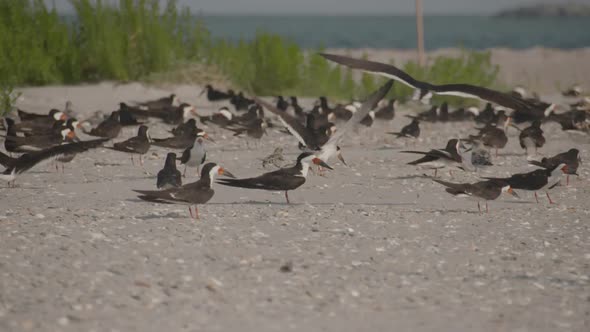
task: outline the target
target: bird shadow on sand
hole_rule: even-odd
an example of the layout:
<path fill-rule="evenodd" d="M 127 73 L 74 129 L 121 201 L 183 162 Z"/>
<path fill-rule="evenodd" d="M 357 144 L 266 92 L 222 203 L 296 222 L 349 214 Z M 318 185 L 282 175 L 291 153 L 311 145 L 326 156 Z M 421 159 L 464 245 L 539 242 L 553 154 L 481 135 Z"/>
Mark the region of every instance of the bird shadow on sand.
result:
<path fill-rule="evenodd" d="M 409 175 L 394 177 L 375 177 L 376 180 L 403 180 L 422 179 L 428 179 L 433 177 L 425 174 L 415 174 L 413 175 Z"/>
<path fill-rule="evenodd" d="M 266 205 L 289 206 L 329 206 L 338 205 L 342 203 L 345 207 L 348 206 L 412 206 L 416 203 L 385 203 L 363 202 L 290 202 L 292 203 L 273 201 L 261 201 L 247 200 L 249 201 L 237 202 L 229 202 L 225 203 L 219 202 L 207 203 L 207 205 Z"/>
<path fill-rule="evenodd" d="M 153 213 L 145 215 L 139 216 L 135 216 L 135 219 L 143 220 L 145 221 L 150 220 L 154 220 L 166 218 L 175 219 L 189 219 L 188 214 L 188 212 L 184 214 L 177 212 L 172 211 L 165 214 L 157 214 Z"/>

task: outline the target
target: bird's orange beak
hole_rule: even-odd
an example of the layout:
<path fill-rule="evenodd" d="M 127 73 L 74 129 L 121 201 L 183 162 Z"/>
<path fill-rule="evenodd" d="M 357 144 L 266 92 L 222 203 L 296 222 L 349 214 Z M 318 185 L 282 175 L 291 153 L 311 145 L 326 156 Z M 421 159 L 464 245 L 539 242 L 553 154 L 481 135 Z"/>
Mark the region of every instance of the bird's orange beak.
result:
<path fill-rule="evenodd" d="M 75 132 L 70 130 L 67 135 L 66 134 L 67 139 L 72 140 L 76 138 L 76 134 Z"/>
<path fill-rule="evenodd" d="M 235 176 L 228 171 L 221 167 L 220 167 L 218 171 L 218 175 L 221 176 L 223 175 L 231 178 L 235 178 Z"/>
<path fill-rule="evenodd" d="M 64 113 L 62 113 L 61 117 L 60 115 L 60 120 L 65 121 L 67 119 L 67 115 Z"/>
<path fill-rule="evenodd" d="M 333 170 L 333 168 L 331 167 L 322 160 L 321 159 L 316 157 L 311 161 L 316 165 L 318 165 L 328 169 Z"/>

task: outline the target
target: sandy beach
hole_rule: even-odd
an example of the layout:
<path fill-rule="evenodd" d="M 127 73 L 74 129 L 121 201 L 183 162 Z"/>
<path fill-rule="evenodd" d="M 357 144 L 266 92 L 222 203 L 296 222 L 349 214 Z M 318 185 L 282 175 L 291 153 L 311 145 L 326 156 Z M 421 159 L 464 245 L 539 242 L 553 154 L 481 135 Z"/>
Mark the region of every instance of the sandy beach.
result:
<path fill-rule="evenodd" d="M 414 143 L 392 137 L 387 131 L 396 131 L 409 122 L 402 109 L 391 122 L 379 122 L 346 139 L 342 146 L 348 167 L 332 160 L 333 170 L 324 177 L 310 175 L 302 187 L 290 193 L 292 204 L 285 204 L 283 193 L 238 189 L 216 185 L 214 199 L 200 207 L 201 221 L 192 221 L 185 206 L 150 204 L 139 200 L 131 189 L 155 189 L 155 174 L 162 168 L 167 149 L 152 147 L 145 161 L 145 171 L 131 163 L 127 155 L 101 148 L 78 156 L 58 174 L 51 165 L 38 167 L 18 178 L 16 189 L 0 188 L 0 331 L 12 331 L 416 331 L 587 331 L 590 327 L 590 170 L 585 162 L 570 183 L 554 189 L 551 194 L 557 204 L 549 205 L 542 194 L 538 205 L 531 192 L 519 192 L 521 200 L 507 196 L 489 203 L 490 214 L 479 214 L 475 201 L 456 199 L 413 166 L 405 165 L 415 156 L 399 153 L 403 149 L 424 150 L 443 147 L 446 140 L 474 133 L 473 123 L 422 124 L 422 137 Z M 201 88 L 187 85 L 150 87 L 137 83 L 117 85 L 107 82 L 93 85 L 25 88 L 17 106 L 41 113 L 71 100 L 81 120 L 99 109 L 109 114 L 122 101 L 148 100 L 172 93 L 195 105 L 201 114 L 207 114 L 218 107 L 197 96 Z M 501 76 L 508 83 L 526 84 L 556 100 L 557 86 L 579 83 L 590 89 L 590 50 L 568 51 L 530 50 L 515 57 L 513 51 L 499 50 L 493 52 L 494 62 L 502 63 Z M 221 128 L 203 127 L 218 143 L 207 145 L 208 157 L 241 178 L 263 173 L 260 160 L 279 146 L 284 147 L 287 159 L 294 160 L 299 151 L 292 138 L 272 128 L 262 144 L 247 144 Z M 491 166 L 475 173 L 442 172 L 443 179 L 459 182 L 530 171 L 515 129 L 509 131 L 509 144 Z M 548 143 L 541 149 L 539 158 L 577 147 L 584 162 L 590 154 L 590 137 L 565 133 L 554 122 L 543 126 Z M 157 122 L 150 123 L 152 137 L 167 137 L 169 127 Z M 391 53 L 370 50 L 371 59 L 381 60 Z M 116 142 L 135 135 L 135 129 L 128 127 Z M 395 52 L 396 59 L 413 56 L 412 52 Z M 194 169 L 184 182 L 196 181 Z"/>

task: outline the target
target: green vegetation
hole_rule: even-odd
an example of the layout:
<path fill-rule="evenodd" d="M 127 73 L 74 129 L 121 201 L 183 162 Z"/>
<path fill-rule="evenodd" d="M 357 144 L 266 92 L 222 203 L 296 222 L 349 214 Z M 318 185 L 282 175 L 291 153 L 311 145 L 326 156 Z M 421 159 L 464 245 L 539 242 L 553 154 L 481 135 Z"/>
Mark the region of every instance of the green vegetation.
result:
<path fill-rule="evenodd" d="M 343 99 L 358 98 L 375 89 L 384 79 L 372 75 L 362 74 L 329 63 L 313 51 L 307 52 L 288 39 L 260 31 L 254 40 L 235 43 L 212 39 L 206 27 L 186 9 L 178 8 L 176 0 L 168 0 L 163 7 L 158 0 L 118 0 L 118 6 L 109 1 L 87 0 L 69 0 L 75 9 L 76 19 L 68 21 L 46 6 L 44 0 L 0 0 L 0 85 L 5 86 L 84 82 L 110 79 L 119 81 L 144 80 L 149 82 L 176 81 L 199 83 L 226 81 L 236 88 L 260 95 L 293 94 L 305 96 L 325 95 Z M 431 66 L 422 68 L 411 62 L 404 65 L 404 69 L 418 78 L 436 83 L 451 82 L 471 83 L 487 86 L 494 85 L 498 69 L 491 65 L 489 53 L 465 52 L 461 58 L 440 57 L 433 60 Z M 395 95 L 402 98 L 411 95 L 411 90 L 396 83 Z"/>
<path fill-rule="evenodd" d="M 3 117 L 14 110 L 14 106 L 18 98 L 20 97 L 21 93 L 14 90 L 13 86 L 5 85 L 0 87 L 0 117 Z"/>

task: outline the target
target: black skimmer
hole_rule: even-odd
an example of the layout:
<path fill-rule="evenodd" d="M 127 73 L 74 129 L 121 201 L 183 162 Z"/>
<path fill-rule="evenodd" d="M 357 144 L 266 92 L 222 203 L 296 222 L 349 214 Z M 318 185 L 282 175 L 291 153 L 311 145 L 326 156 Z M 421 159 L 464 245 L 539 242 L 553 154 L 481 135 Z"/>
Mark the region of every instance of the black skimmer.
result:
<path fill-rule="evenodd" d="M 375 112 L 375 117 L 376 119 L 385 120 L 393 120 L 395 116 L 395 109 L 397 106 L 397 100 L 393 98 L 388 101 L 387 101 L 385 106 L 383 106 L 376 111 Z"/>
<path fill-rule="evenodd" d="M 194 132 L 187 132 L 181 136 L 174 136 L 166 138 L 160 139 L 157 138 L 153 139 L 152 144 L 156 146 L 175 149 L 181 149 L 183 150 L 189 148 L 193 145 L 195 141 L 199 136 L 212 141 L 208 134 L 203 131 L 196 131 L 196 128 Z"/>
<path fill-rule="evenodd" d="M 187 167 L 197 167 L 197 172 L 199 171 L 199 167 L 204 164 L 207 156 L 203 138 L 199 137 L 194 141 L 194 145 L 186 149 L 185 149 L 180 159 L 181 163 L 185 165 L 183 176 L 185 176 Z"/>
<path fill-rule="evenodd" d="M 580 100 L 574 103 L 570 104 L 570 106 L 572 109 L 573 110 L 590 111 L 590 97 L 585 97 Z"/>
<path fill-rule="evenodd" d="M 516 87 L 511 90 L 513 91 L 510 91 L 510 94 L 515 97 L 522 99 L 526 99 L 528 96 L 528 94 L 525 88 L 521 86 L 516 86 Z"/>
<path fill-rule="evenodd" d="M 156 109 L 165 108 L 179 104 L 179 100 L 175 94 L 171 94 L 171 95 L 154 100 L 136 103 L 136 105 L 144 107 L 148 109 Z"/>
<path fill-rule="evenodd" d="M 109 117 L 98 125 L 97 127 L 92 129 L 88 132 L 85 133 L 92 136 L 103 137 L 113 139 L 117 137 L 121 131 L 122 127 L 119 121 L 119 111 L 113 111 Z"/>
<path fill-rule="evenodd" d="M 257 177 L 242 179 L 220 179 L 216 182 L 223 185 L 248 189 L 255 189 L 275 191 L 285 191 L 285 197 L 288 204 L 290 203 L 288 195 L 288 191 L 296 189 L 305 183 L 309 168 L 313 164 L 321 166 L 325 168 L 332 169 L 331 167 L 311 152 L 304 152 L 299 155 L 295 166 L 281 169 L 261 175 Z"/>
<path fill-rule="evenodd" d="M 434 106 L 429 110 L 418 114 L 418 115 L 414 117 L 421 121 L 430 122 L 445 122 L 449 120 L 448 102 L 444 102 L 441 106 Z"/>
<path fill-rule="evenodd" d="M 520 146 L 526 150 L 528 156 L 530 148 L 534 148 L 535 154 L 537 154 L 537 149 L 543 146 L 546 141 L 543 135 L 543 131 L 541 128 L 541 121 L 534 121 L 530 126 L 521 131 L 519 138 Z"/>
<path fill-rule="evenodd" d="M 494 180 L 482 181 L 471 184 L 469 183 L 452 183 L 436 179 L 432 180 L 445 186 L 448 193 L 456 197 L 468 197 L 477 200 L 479 212 L 481 213 L 481 208 L 480 201 L 486 201 L 486 212 L 489 212 L 487 201 L 496 199 L 503 193 L 507 193 L 517 197 L 519 197 L 509 184 Z"/>
<path fill-rule="evenodd" d="M 579 156 L 579 149 L 573 148 L 566 152 L 560 153 L 552 157 L 546 158 L 542 158 L 541 161 L 531 160 L 529 162 L 530 164 L 542 167 L 546 169 L 553 169 L 562 164 L 567 165 L 566 179 L 566 184 L 569 185 L 569 175 L 577 175 L 577 170 L 581 162 L 581 158 Z"/>
<path fill-rule="evenodd" d="M 249 123 L 243 124 L 235 125 L 231 127 L 227 127 L 225 128 L 233 132 L 234 132 L 234 136 L 238 136 L 244 134 L 251 138 L 258 139 L 262 138 L 262 136 L 266 133 L 266 129 L 268 126 L 266 122 L 262 119 L 255 119 Z"/>
<path fill-rule="evenodd" d="M 282 95 L 279 95 L 278 97 L 277 95 L 276 108 L 282 111 L 287 111 L 290 105 L 284 98 Z"/>
<path fill-rule="evenodd" d="M 266 157 L 262 159 L 262 167 L 266 169 L 268 165 L 272 165 L 276 167 L 277 168 L 281 168 L 283 165 L 285 161 L 283 154 L 283 148 L 279 147 L 277 147 L 271 154 Z"/>
<path fill-rule="evenodd" d="M 495 152 L 496 158 L 498 155 L 498 149 L 501 149 L 505 147 L 508 141 L 508 138 L 506 134 L 506 130 L 510 124 L 511 118 L 507 117 L 504 123 L 503 128 L 497 128 L 494 123 L 486 125 L 484 128 L 479 129 L 479 133 L 476 135 L 470 135 L 468 141 L 477 141 L 481 142 L 484 146 L 488 147 L 495 148 Z"/>
<path fill-rule="evenodd" d="M 254 101 L 250 99 L 245 97 L 242 92 L 239 92 L 238 94 L 231 97 L 230 100 L 230 104 L 232 104 L 237 111 L 246 110 L 254 103 Z"/>
<path fill-rule="evenodd" d="M 131 107 L 124 103 L 120 103 L 118 113 L 119 111 L 119 121 L 122 126 L 132 126 L 141 125 L 144 123 L 137 120 L 135 113 L 140 112 L 143 110 Z"/>
<path fill-rule="evenodd" d="M 436 85 L 426 82 L 422 82 L 415 79 L 405 72 L 392 65 L 376 62 L 337 55 L 321 53 L 321 55 L 329 60 L 355 69 L 359 69 L 364 71 L 381 75 L 398 81 L 415 89 L 418 89 L 440 95 L 449 95 L 467 98 L 474 98 L 484 100 L 516 110 L 519 109 L 528 109 L 532 107 L 529 103 L 523 100 L 501 92 L 486 88 L 467 84 L 454 84 Z"/>
<path fill-rule="evenodd" d="M 556 108 L 556 104 L 552 104 L 539 101 L 530 102 L 534 107 L 531 109 L 524 109 L 514 110 L 510 115 L 515 123 L 518 124 L 526 122 L 541 121 L 553 114 Z"/>
<path fill-rule="evenodd" d="M 80 122 L 74 118 L 70 118 L 66 120 L 61 120 L 55 121 L 51 127 L 44 128 L 38 127 L 40 128 L 28 128 L 32 130 L 21 130 L 25 136 L 39 136 L 50 135 L 55 133 L 59 133 L 63 129 L 68 128 L 73 131 L 76 129 L 81 127 Z"/>
<path fill-rule="evenodd" d="M 205 93 L 205 92 L 208 94 L 206 94 L 208 101 L 213 102 L 228 100 L 234 96 L 233 91 L 224 92 L 216 89 L 211 86 L 213 85 L 207 84 L 200 94 L 201 95 Z"/>
<path fill-rule="evenodd" d="M 418 138 L 420 134 L 419 120 L 415 118 L 413 118 L 410 124 L 407 125 L 402 128 L 401 132 L 393 132 L 387 133 L 393 135 L 394 135 L 399 138 L 400 137 L 409 137 Z"/>
<path fill-rule="evenodd" d="M 590 116 L 588 116 L 588 112 L 581 110 L 572 110 L 557 114 L 552 114 L 544 120 L 547 121 L 552 121 L 556 122 L 560 124 L 563 131 L 572 132 L 587 132 L 589 124 Z"/>
<path fill-rule="evenodd" d="M 67 115 L 63 112 L 59 110 L 55 109 L 51 109 L 47 115 L 31 113 L 18 109 L 17 113 L 19 117 L 22 122 L 32 122 L 41 121 L 51 123 L 55 121 L 62 120 L 67 120 Z"/>
<path fill-rule="evenodd" d="M 171 152 L 172 153 L 168 153 L 166 158 L 164 168 L 160 170 L 157 174 L 157 189 L 167 189 L 179 187 L 182 185 L 181 174 L 178 170 L 176 166 L 176 154 Z"/>
<path fill-rule="evenodd" d="M 51 134 L 46 135 L 22 137 L 14 135 L 11 129 L 7 130 L 7 135 L 5 138 L 5 147 L 8 152 L 29 152 L 38 151 L 61 144 L 65 141 L 71 141 L 76 139 L 75 131 L 67 127 L 61 127 L 58 131 Z M 7 119 L 7 123 L 9 123 L 9 119 Z"/>
<path fill-rule="evenodd" d="M 56 158 L 67 155 L 73 155 L 87 151 L 87 150 L 99 147 L 109 139 L 95 139 L 97 140 L 84 141 L 64 144 L 55 146 L 42 150 L 24 154 L 17 158 L 11 158 L 0 152 L 0 161 L 5 168 L 4 172 L 0 175 L 0 179 L 9 182 L 14 182 L 16 176 L 43 162 L 48 161 L 52 158 Z"/>
<path fill-rule="evenodd" d="M 190 119 L 189 119 L 185 122 L 179 125 L 170 131 L 171 132 L 173 136 L 182 136 L 188 133 L 189 134 L 197 133 L 203 130 L 197 128 L 196 121 L 196 119 L 192 118 Z"/>
<path fill-rule="evenodd" d="M 539 169 L 526 173 L 515 174 L 507 178 L 485 178 L 491 181 L 496 181 L 509 184 L 513 189 L 517 189 L 530 191 L 534 191 L 536 200 L 538 204 L 538 197 L 536 192 L 540 190 L 545 190 L 548 199 L 550 204 L 554 204 L 549 195 L 548 191 L 556 186 L 561 179 L 563 173 L 567 173 L 567 164 L 560 164 L 551 169 Z"/>
<path fill-rule="evenodd" d="M 140 194 L 139 198 L 146 201 L 159 203 L 180 204 L 188 205 L 191 218 L 193 214 L 191 207 L 194 206 L 195 213 L 194 218 L 199 220 L 198 207 L 195 205 L 207 203 L 214 195 L 214 191 L 211 186 L 216 175 L 224 175 L 228 177 L 234 177 L 231 173 L 215 163 L 208 163 L 201 169 L 201 176 L 198 181 L 181 186 L 181 187 L 155 191 L 132 190 Z"/>
<path fill-rule="evenodd" d="M 582 89 L 579 85 L 575 85 L 562 92 L 562 95 L 565 97 L 579 97 L 582 93 Z"/>
<path fill-rule="evenodd" d="M 295 117 L 301 117 L 305 115 L 305 113 L 303 109 L 299 104 L 298 99 L 296 96 L 291 96 L 290 99 L 290 104 L 293 109 Z"/>
<path fill-rule="evenodd" d="M 466 161 L 469 162 L 464 156 L 466 149 L 462 149 L 461 141 L 457 139 L 450 139 L 444 149 L 433 149 L 427 152 L 417 151 L 400 151 L 403 153 L 419 154 L 424 156 L 423 157 L 408 163 L 408 165 L 414 165 L 430 169 L 434 169 L 434 177 L 436 177 L 438 169 L 453 165 L 466 170 L 472 170 L 472 166 L 468 163 L 464 165 Z"/>
<path fill-rule="evenodd" d="M 148 152 L 150 148 L 151 144 L 151 138 L 149 134 L 149 130 L 147 126 L 143 125 L 138 128 L 138 132 L 136 136 L 122 142 L 114 143 L 112 149 L 110 146 L 109 149 L 110 149 L 122 152 L 131 153 L 131 158 L 133 164 L 133 154 L 138 154 L 140 163 L 143 167 L 143 161 L 142 156 Z"/>
<path fill-rule="evenodd" d="M 473 107 L 464 108 L 460 108 L 453 111 L 448 114 L 448 121 L 453 121 L 458 122 L 470 120 L 474 120 L 475 118 L 480 112 L 478 108 L 471 106 Z"/>
<path fill-rule="evenodd" d="M 202 124 L 212 123 L 221 127 L 225 127 L 234 124 L 234 116 L 232 112 L 226 107 L 221 107 L 217 112 L 211 115 L 207 116 L 199 116 L 200 120 Z"/>

